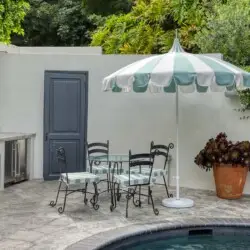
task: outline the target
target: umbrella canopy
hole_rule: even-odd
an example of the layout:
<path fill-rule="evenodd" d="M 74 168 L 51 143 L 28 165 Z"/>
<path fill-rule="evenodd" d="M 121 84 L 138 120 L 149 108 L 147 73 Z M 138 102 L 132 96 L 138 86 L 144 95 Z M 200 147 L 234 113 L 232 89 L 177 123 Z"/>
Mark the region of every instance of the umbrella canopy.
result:
<path fill-rule="evenodd" d="M 136 92 L 144 92 L 148 90 L 155 92 L 163 91 L 168 93 L 172 93 L 176 92 L 176 85 L 180 86 L 180 91 L 189 93 L 195 91 L 202 92 L 231 90 L 236 87 L 239 88 L 250 87 L 250 73 L 246 72 L 239 68 L 229 63 L 219 59 L 213 58 L 209 56 L 186 53 L 182 48 L 177 38 L 176 38 L 170 51 L 165 54 L 153 56 L 133 63 L 121 69 L 106 77 L 103 82 L 103 91 L 111 90 L 114 92 L 129 92 L 132 90 Z"/>

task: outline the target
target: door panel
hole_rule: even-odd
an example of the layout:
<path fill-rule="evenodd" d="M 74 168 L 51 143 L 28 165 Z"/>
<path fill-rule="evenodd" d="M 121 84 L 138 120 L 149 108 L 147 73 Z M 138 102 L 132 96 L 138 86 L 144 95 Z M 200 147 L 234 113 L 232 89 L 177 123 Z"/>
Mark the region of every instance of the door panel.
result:
<path fill-rule="evenodd" d="M 65 132 L 67 133 L 71 132 L 76 133 L 80 133 L 81 113 L 80 114 L 81 108 L 80 110 L 81 94 L 80 92 L 81 88 L 81 83 L 80 79 L 76 80 L 72 79 L 67 80 L 69 81 L 57 81 L 59 80 L 54 81 L 54 84 L 51 84 L 50 89 L 51 93 L 50 97 L 50 101 L 52 104 L 52 109 L 50 115 L 50 119 L 51 123 L 50 132 L 52 133 L 57 132 L 57 133 L 61 132 Z"/>
<path fill-rule="evenodd" d="M 88 76 L 86 72 L 51 72 L 47 71 L 45 74 L 44 110 L 44 179 L 47 180 L 57 179 L 59 175 L 60 171 L 56 158 L 56 149 L 61 146 L 65 147 L 68 167 L 68 172 L 77 172 L 85 170 L 86 155 L 85 144 L 87 133 L 87 82 Z"/>

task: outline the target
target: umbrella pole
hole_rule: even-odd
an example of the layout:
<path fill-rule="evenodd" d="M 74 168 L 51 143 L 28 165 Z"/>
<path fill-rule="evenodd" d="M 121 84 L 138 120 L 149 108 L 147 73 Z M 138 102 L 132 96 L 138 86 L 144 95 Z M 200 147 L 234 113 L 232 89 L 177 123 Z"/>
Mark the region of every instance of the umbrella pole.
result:
<path fill-rule="evenodd" d="M 176 199 L 179 200 L 180 198 L 180 194 L 179 177 L 180 179 L 179 174 L 179 93 L 178 86 L 176 86 L 176 177 L 175 175 L 176 181 Z"/>
<path fill-rule="evenodd" d="M 188 208 L 193 206 L 194 204 L 193 200 L 185 198 L 180 198 L 180 194 L 179 175 L 179 90 L 177 85 L 176 88 L 176 177 L 175 175 L 176 181 L 176 198 L 167 198 L 162 201 L 163 206 L 171 208 Z"/>

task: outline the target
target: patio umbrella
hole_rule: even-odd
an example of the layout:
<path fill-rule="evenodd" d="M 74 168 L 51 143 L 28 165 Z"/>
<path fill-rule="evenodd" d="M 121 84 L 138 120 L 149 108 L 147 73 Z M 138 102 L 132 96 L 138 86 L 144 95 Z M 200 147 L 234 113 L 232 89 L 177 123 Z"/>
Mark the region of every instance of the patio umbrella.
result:
<path fill-rule="evenodd" d="M 179 90 L 188 93 L 196 91 L 199 92 L 232 90 L 236 87 L 239 88 L 250 87 L 250 74 L 231 64 L 222 60 L 210 57 L 206 55 L 196 55 L 185 52 L 182 48 L 176 35 L 173 45 L 169 52 L 165 54 L 153 56 L 133 63 L 123 68 L 104 78 L 103 83 L 103 91 L 124 92 L 129 92 L 133 90 L 135 92 L 146 92 L 147 90 L 154 93 L 157 92 L 176 93 L 176 178 L 176 198 L 167 198 L 162 201 L 164 206 L 176 208 L 192 207 L 194 203 L 191 199 L 180 198 L 179 181 L 179 117 L 178 95 Z"/>

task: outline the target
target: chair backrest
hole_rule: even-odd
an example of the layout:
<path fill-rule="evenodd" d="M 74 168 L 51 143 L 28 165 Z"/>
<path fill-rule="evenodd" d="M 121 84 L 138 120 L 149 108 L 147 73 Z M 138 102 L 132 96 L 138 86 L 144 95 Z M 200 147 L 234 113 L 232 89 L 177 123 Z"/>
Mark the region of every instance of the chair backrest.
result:
<path fill-rule="evenodd" d="M 66 175 L 67 180 L 68 182 L 68 177 L 67 164 L 66 153 L 64 148 L 62 147 L 60 147 L 56 149 L 56 155 L 60 170 L 60 174 L 63 173 L 67 174 Z"/>
<path fill-rule="evenodd" d="M 98 156 L 102 157 L 102 162 L 103 160 L 103 159 L 107 161 L 108 164 L 109 158 L 109 141 L 108 139 L 106 143 L 100 142 L 88 143 L 87 146 L 88 157 L 93 156 L 93 157 L 95 156 L 99 157 Z M 89 157 L 89 164 L 93 164 L 93 161 L 92 163 Z M 96 162 L 95 160 L 96 164 L 98 161 Z"/>
<path fill-rule="evenodd" d="M 129 186 L 145 185 L 149 185 L 150 183 L 151 178 L 152 174 L 154 158 L 153 160 L 153 154 L 151 153 L 131 154 L 131 150 L 129 150 Z M 133 172 L 133 168 L 137 168 L 139 167 L 140 169 L 139 174 L 141 171 L 141 167 L 143 167 L 144 166 L 148 166 L 150 171 L 149 175 L 146 176 L 147 179 L 148 177 L 148 181 L 146 183 L 140 184 L 131 184 L 131 172 Z"/>
<path fill-rule="evenodd" d="M 169 157 L 169 150 L 174 148 L 174 144 L 170 142 L 168 146 L 159 144 L 155 145 L 153 141 L 152 140 L 150 148 L 150 152 L 154 155 L 154 160 L 155 158 L 155 156 L 162 156 L 166 159 L 164 159 L 164 163 L 163 167 L 165 171 L 166 167 Z"/>

